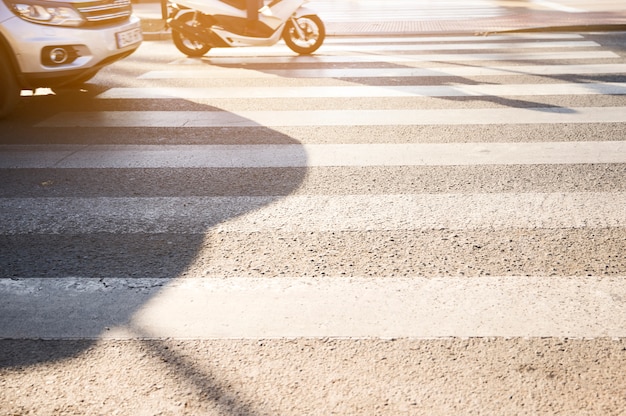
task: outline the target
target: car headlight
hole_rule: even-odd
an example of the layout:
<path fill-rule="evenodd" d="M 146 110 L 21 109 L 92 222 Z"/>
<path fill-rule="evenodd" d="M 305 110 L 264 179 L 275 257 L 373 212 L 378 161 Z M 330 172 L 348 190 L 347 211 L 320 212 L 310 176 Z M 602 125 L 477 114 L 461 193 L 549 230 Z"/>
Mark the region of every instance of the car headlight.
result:
<path fill-rule="evenodd" d="M 74 27 L 82 25 L 85 21 L 79 13 L 69 5 L 46 1 L 17 0 L 7 1 L 10 4 L 13 11 L 18 17 L 31 22 L 42 24 L 60 26 L 72 26 Z"/>

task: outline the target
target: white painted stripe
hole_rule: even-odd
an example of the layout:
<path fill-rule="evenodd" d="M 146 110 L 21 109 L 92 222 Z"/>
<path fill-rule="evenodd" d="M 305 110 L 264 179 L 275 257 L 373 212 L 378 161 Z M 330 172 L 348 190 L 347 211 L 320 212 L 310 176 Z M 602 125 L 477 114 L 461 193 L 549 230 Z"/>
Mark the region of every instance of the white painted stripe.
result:
<path fill-rule="evenodd" d="M 210 229 L 218 231 L 248 232 L 371 231 L 448 229 L 454 230 L 517 229 L 605 228 L 626 226 L 626 193 L 621 192 L 607 193 L 426 194 L 406 195 L 343 195 L 329 196 L 319 195 L 205 197 L 160 197 L 140 198 L 130 197 L 108 198 L 0 198 L 0 235 L 29 234 L 54 234 L 71 235 L 103 232 L 110 233 L 148 233 L 202 234 Z"/>
<path fill-rule="evenodd" d="M 552 108 L 505 108 L 473 109 L 385 110 L 318 110 L 296 111 L 245 111 L 237 112 L 215 111 L 113 111 L 91 112 L 65 112 L 59 113 L 36 125 L 40 127 L 88 127 L 92 128 L 137 127 L 155 128 L 160 127 L 177 127 L 181 128 L 204 127 L 242 127 L 315 126 L 342 126 L 409 125 L 474 125 L 487 124 L 500 125 L 523 124 L 551 124 L 566 123 L 570 124 L 591 123 L 626 123 L 626 107 L 592 107 L 570 108 L 554 107 Z"/>
<path fill-rule="evenodd" d="M 557 49 L 574 48 L 597 48 L 601 46 L 598 42 L 583 40 L 545 41 L 515 42 L 487 42 L 484 41 L 469 43 L 392 43 L 378 44 L 374 43 L 368 44 L 357 43 L 353 44 L 338 44 L 332 43 L 324 44 L 322 49 L 325 54 L 330 52 L 355 53 L 385 52 L 402 50 L 403 51 L 423 52 L 436 51 L 472 51 L 505 49 L 510 50 L 559 48 Z M 265 47 L 231 48 L 216 48 L 210 52 L 209 57 L 231 56 L 266 56 L 278 56 L 292 54 L 287 46 L 281 43 L 271 48 Z"/>
<path fill-rule="evenodd" d="M 584 64 L 580 65 L 547 65 L 525 66 L 489 66 L 418 68 L 330 68 L 308 69 L 271 69 L 257 70 L 241 68 L 229 68 L 210 66 L 204 66 L 200 69 L 188 69 L 165 71 L 150 71 L 141 75 L 137 79 L 204 79 L 227 78 L 237 79 L 244 78 L 345 78 L 376 77 L 380 78 L 393 77 L 442 77 L 457 76 L 462 77 L 485 76 L 494 76 L 539 75 L 546 76 L 555 75 L 622 74 L 626 73 L 626 64 Z"/>
<path fill-rule="evenodd" d="M 626 276 L 581 277 L 446 277 L 426 279 L 417 276 L 409 278 L 232 278 L 188 278 L 169 281 L 154 279 L 89 279 L 85 278 L 0 280 L 0 338 L 89 339 L 167 338 L 186 339 L 263 339 L 304 337 L 379 338 L 506 337 L 570 337 L 575 338 L 626 337 Z"/>
<path fill-rule="evenodd" d="M 450 97 L 473 96 L 537 96 L 560 95 L 621 95 L 626 94 L 626 83 L 572 83 L 550 84 L 507 84 L 503 85 L 495 84 L 424 86 L 334 86 L 264 87 L 222 87 L 200 88 L 169 87 L 121 88 L 112 88 L 99 95 L 98 99 L 168 99 L 172 98 L 193 99 L 233 99 L 276 98 L 354 98 L 377 97 Z"/>
<path fill-rule="evenodd" d="M 528 53 L 516 52 L 461 54 L 408 54 L 404 55 L 384 54 L 366 54 L 362 55 L 345 53 L 336 55 L 328 54 L 318 54 L 311 56 L 293 55 L 293 51 L 286 56 L 286 53 L 277 49 L 274 53 L 278 56 L 214 56 L 210 53 L 200 61 L 215 65 L 226 65 L 261 64 L 265 65 L 280 64 L 310 64 L 333 63 L 368 63 L 375 62 L 398 63 L 437 62 L 495 61 L 503 62 L 510 61 L 538 61 L 542 62 L 558 60 L 580 60 L 612 58 L 620 58 L 615 52 L 599 50 L 593 51 L 551 52 L 540 52 Z M 176 65 L 182 65 L 186 63 L 199 63 L 198 59 L 183 58 L 170 62 Z"/>
<path fill-rule="evenodd" d="M 425 44 L 385 44 L 379 45 L 375 44 L 343 45 L 328 44 L 324 46 L 324 50 L 332 51 L 337 50 L 345 50 L 369 52 L 374 51 L 387 51 L 391 50 L 420 51 L 471 50 L 502 49 L 509 49 L 514 50 L 518 49 L 569 48 L 589 48 L 600 47 L 601 45 L 593 41 L 577 40 L 568 40 L 564 41 L 500 42 L 449 43 Z"/>
<path fill-rule="evenodd" d="M 388 2 L 384 4 L 361 1 L 357 4 L 353 2 L 349 3 L 333 2 L 332 4 L 316 1 L 309 6 L 320 15 L 324 21 L 333 22 L 371 22 L 412 20 L 416 21 L 453 20 L 499 16 L 505 13 L 505 9 L 492 2 L 473 3 L 465 2 L 462 5 L 458 2 L 434 2 L 430 1 L 424 2 Z"/>
<path fill-rule="evenodd" d="M 7 169 L 42 168 L 81 168 L 85 169 L 130 168 L 249 168 L 272 167 L 357 166 L 419 166 L 577 164 L 626 163 L 626 141 L 602 142 L 461 143 L 347 144 L 226 145 L 108 145 L 0 146 L 0 168 Z"/>
<path fill-rule="evenodd" d="M 372 36 L 360 37 L 343 36 L 339 37 L 330 37 L 324 40 L 324 44 L 345 44 L 349 45 L 360 44 L 375 44 L 395 43 L 399 44 L 406 43 L 424 43 L 447 42 L 489 42 L 500 41 L 535 40 L 539 41 L 546 40 L 551 40 L 584 39 L 584 35 L 571 33 L 510 33 L 498 35 L 496 34 L 479 37 L 475 36 L 417 36 L 413 35 L 401 36 L 395 36 L 373 37 Z"/>
<path fill-rule="evenodd" d="M 585 12 L 585 10 L 564 5 L 559 2 L 544 0 L 531 0 L 531 2 L 541 6 L 549 9 L 567 12 L 572 13 L 578 13 Z"/>
<path fill-rule="evenodd" d="M 346 22 L 357 22 L 361 23 L 366 22 L 386 22 L 409 21 L 428 21 L 451 20 L 460 20 L 501 16 L 504 12 L 503 9 L 485 8 L 474 9 L 457 7 L 450 8 L 424 9 L 406 8 L 392 9 L 388 7 L 382 9 L 363 11 L 352 9 L 343 11 L 339 10 L 332 12 L 322 11 L 318 14 L 324 21 L 329 23 Z"/>

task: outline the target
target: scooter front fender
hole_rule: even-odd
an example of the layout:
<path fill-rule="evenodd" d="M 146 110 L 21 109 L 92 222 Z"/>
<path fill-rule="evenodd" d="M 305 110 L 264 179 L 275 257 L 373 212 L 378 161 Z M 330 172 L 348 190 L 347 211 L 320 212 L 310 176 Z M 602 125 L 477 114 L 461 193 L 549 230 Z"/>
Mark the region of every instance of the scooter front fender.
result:
<path fill-rule="evenodd" d="M 309 8 L 305 7 L 299 7 L 294 13 L 294 17 L 296 17 L 296 18 L 308 15 L 316 15 L 317 13 L 313 10 Z"/>

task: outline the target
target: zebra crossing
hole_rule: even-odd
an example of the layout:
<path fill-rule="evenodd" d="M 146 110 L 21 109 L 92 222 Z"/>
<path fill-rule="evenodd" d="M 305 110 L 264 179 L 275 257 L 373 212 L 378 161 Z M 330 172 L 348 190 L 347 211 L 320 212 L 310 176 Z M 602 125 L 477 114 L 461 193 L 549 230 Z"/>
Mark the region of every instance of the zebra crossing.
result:
<path fill-rule="evenodd" d="M 15 414 L 37 407 L 40 414 L 59 414 L 59 401 L 68 408 L 80 399 L 81 413 L 164 414 L 371 414 L 562 413 L 619 414 L 624 407 L 626 307 L 626 58 L 591 35 L 546 33 L 471 37 L 333 38 L 312 57 L 294 56 L 286 47 L 213 50 L 201 59 L 180 58 L 170 44 L 158 42 L 106 70 L 107 88 L 33 119 L 28 142 L 0 145 L 0 247 L 0 353 L 0 384 L 0 406 Z M 26 355 L 40 350 L 35 366 Z"/>
<path fill-rule="evenodd" d="M 64 195 L 43 199 L 30 197 L 3 198 L 0 230 L 5 237 L 47 235 L 134 234 L 298 234 L 339 232 L 352 239 L 355 233 L 428 233 L 438 230 L 483 233 L 480 244 L 488 244 L 491 230 L 554 230 L 567 236 L 569 231 L 594 233 L 604 229 L 621 236 L 626 223 L 624 189 L 572 191 L 554 183 L 554 190 L 538 189 L 502 193 L 479 188 L 465 194 L 442 188 L 436 192 L 399 192 L 391 181 L 374 195 L 334 192 L 330 183 L 309 194 L 306 175 L 324 175 L 324 169 L 357 169 L 364 182 L 384 168 L 485 168 L 494 171 L 528 165 L 527 175 L 545 166 L 561 166 L 562 172 L 573 167 L 581 176 L 590 167 L 623 173 L 626 151 L 623 135 L 626 113 L 624 104 L 626 63 L 616 53 L 576 34 L 517 35 L 479 39 L 459 37 L 425 39 L 332 39 L 322 55 L 292 58 L 284 49 L 213 50 L 204 60 L 172 61 L 174 68 L 147 72 L 136 78 L 145 86 L 113 87 L 94 97 L 99 102 L 137 100 L 184 100 L 215 107 L 211 111 L 135 110 L 60 112 L 38 123 L 37 129 L 97 128 L 118 129 L 122 135 L 126 128 L 228 129 L 272 129 L 276 135 L 308 127 L 307 134 L 289 143 L 237 144 L 3 146 L 0 169 L 100 170 L 105 169 L 215 169 L 217 176 L 224 169 L 305 169 L 291 194 L 237 195 L 135 196 L 77 198 Z M 299 259 L 292 260 L 288 279 L 235 280 L 242 291 L 252 290 L 246 285 L 268 285 L 265 296 L 275 301 L 277 294 L 303 279 L 333 297 L 335 303 L 322 302 L 323 308 L 334 313 L 307 316 L 304 323 L 295 304 L 278 311 L 279 316 L 248 310 L 249 304 L 234 296 L 227 308 L 242 308 L 236 316 L 259 316 L 258 328 L 266 328 L 269 321 L 286 323 L 268 333 L 269 337 L 294 336 L 289 322 L 308 328 L 297 336 L 315 337 L 385 336 L 402 337 L 473 336 L 549 336 L 552 329 L 555 336 L 624 336 L 626 309 L 619 299 L 626 294 L 622 278 L 602 279 L 603 291 L 616 300 L 579 295 L 565 301 L 559 296 L 541 299 L 552 306 L 591 303 L 606 310 L 606 315 L 575 317 L 586 331 L 563 331 L 562 319 L 546 330 L 540 315 L 526 320 L 520 332 L 484 332 L 466 321 L 462 332 L 422 332 L 407 321 L 427 318 L 428 302 L 410 310 L 390 331 L 383 317 L 378 330 L 362 319 L 340 317 L 346 295 L 371 284 L 380 278 L 391 291 L 405 293 L 423 276 L 412 266 L 412 278 L 387 281 L 385 273 L 363 280 L 358 271 L 349 273 L 356 279 L 338 284 L 300 271 Z M 514 321 L 521 313 L 516 302 L 521 298 L 532 304 L 537 289 L 501 267 L 498 283 L 523 296 L 507 299 L 502 313 Z M 214 264 L 180 264 L 195 277 L 213 276 L 217 279 L 200 282 L 194 293 L 221 293 L 237 275 L 220 276 L 219 258 Z M 424 100 L 515 97 L 514 105 L 467 106 L 463 101 L 451 108 L 440 100 L 432 109 Z M 559 126 L 580 131 L 595 123 L 607 123 L 613 133 L 605 137 L 587 135 L 571 140 L 559 136 Z M 3 280 L 3 295 L 32 292 L 24 287 L 53 283 L 27 279 L 20 282 Z M 328 143 L 321 139 L 326 129 L 359 129 L 356 142 L 348 135 L 344 142 Z M 368 137 L 368 129 L 409 128 L 407 137 Z M 473 302 L 484 296 L 479 291 L 496 283 L 478 273 L 472 281 Z M 525 141 L 524 129 L 550 126 L 556 134 Z M 617 258 L 617 275 L 623 275 L 623 241 L 606 249 Z M 503 128 L 485 142 L 466 130 L 472 128 Z M 247 324 L 226 337 L 243 338 L 264 336 Z M 209 326 L 197 328 L 194 336 L 214 338 L 224 333 Z M 458 278 L 455 272 L 435 267 L 440 284 Z M 250 99 L 267 104 L 268 110 L 236 109 Z M 307 65 L 349 62 L 357 67 L 310 69 Z M 473 63 L 442 65 L 440 51 L 453 51 L 456 62 Z M 544 278 L 558 287 L 571 286 L 572 276 Z M 1 337 L 19 337 L 24 325 L 17 331 L 5 321 Z M 175 318 L 194 328 L 199 310 Z M 420 250 L 400 256 L 406 264 L 420 263 Z M 82 336 L 78 333 L 50 332 L 52 322 L 45 322 L 47 337 Z M 152 336 L 182 336 L 173 324 Z M 146 276 L 159 300 L 169 291 Z M 485 307 L 475 322 L 490 322 L 494 310 Z M 27 333 L 36 338 L 37 333 L 39 314 L 34 314 Z M 527 101 L 538 97 L 565 100 L 563 105 Z M 277 277 L 279 265 L 267 257 L 269 275 Z M 106 323 L 96 321 L 96 328 L 88 331 L 90 337 L 98 337 Z M 285 100 L 296 100 L 288 110 L 271 108 Z M 575 284 L 586 285 L 595 293 L 596 280 L 582 279 Z M 345 99 L 337 109 L 324 109 L 324 103 Z M 388 293 L 384 297 L 406 306 L 412 303 Z M 303 297 L 301 301 L 311 308 L 321 299 Z M 446 303 L 456 303 L 459 292 L 448 292 Z M 59 303 L 34 304 L 38 308 L 59 308 Z M 440 328 L 442 316 L 431 317 L 433 328 Z M 611 256 L 607 254 L 593 267 L 602 268 Z M 576 275 L 584 272 L 576 263 L 568 270 Z M 432 137 L 412 133 L 428 127 Z M 167 283 L 175 288 L 181 285 L 170 275 Z M 224 327 L 238 327 L 226 315 Z M 135 307 L 144 311 L 145 293 Z M 325 251 L 319 251 L 318 263 L 325 264 Z M 400 81 L 402 85 L 385 85 L 389 78 Z M 365 246 L 356 252 L 363 257 L 370 253 Z M 246 80 L 245 88 L 227 81 Z M 159 86 L 183 80 L 184 86 Z M 166 312 L 154 312 L 162 324 Z M 482 260 L 465 260 L 479 268 Z M 515 51 L 482 54 L 492 49 Z M 578 101 L 574 107 L 566 104 L 573 96 Z M 306 107 L 310 99 L 316 100 L 314 109 Z M 560 317 L 570 320 L 569 308 Z M 240 273 L 251 274 L 242 263 Z M 329 319 L 343 324 L 329 327 Z M 382 66 L 358 67 L 367 62 Z M 107 276 L 125 282 L 125 276 Z M 4 311 L 15 305 L 8 299 Z M 501 133 L 522 137 L 497 137 Z M 572 48 L 572 55 L 559 55 Z M 438 255 L 447 256 L 445 246 Z M 453 82 L 439 82 L 448 76 Z"/>

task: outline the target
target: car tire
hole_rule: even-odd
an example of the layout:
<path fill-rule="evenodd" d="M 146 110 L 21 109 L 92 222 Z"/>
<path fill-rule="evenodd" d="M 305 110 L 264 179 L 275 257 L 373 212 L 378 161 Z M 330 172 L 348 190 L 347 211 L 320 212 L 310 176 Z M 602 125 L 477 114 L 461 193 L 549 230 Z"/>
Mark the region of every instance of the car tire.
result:
<path fill-rule="evenodd" d="M 6 55 L 1 49 L 0 52 L 0 119 L 5 117 L 12 113 L 19 101 L 21 90 L 17 83 L 16 75 L 14 69 Z"/>

